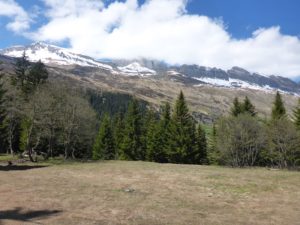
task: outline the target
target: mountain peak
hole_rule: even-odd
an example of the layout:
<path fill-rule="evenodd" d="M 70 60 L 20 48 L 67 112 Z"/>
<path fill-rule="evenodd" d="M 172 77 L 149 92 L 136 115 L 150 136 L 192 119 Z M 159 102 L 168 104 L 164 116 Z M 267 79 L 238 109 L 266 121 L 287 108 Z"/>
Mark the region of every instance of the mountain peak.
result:
<path fill-rule="evenodd" d="M 141 66 L 141 64 L 137 62 L 134 62 L 126 66 L 122 67 L 118 67 L 118 68 L 123 74 L 135 76 L 135 75 L 146 76 L 156 75 L 157 74 L 156 71 L 150 69 L 146 67 Z"/>
<path fill-rule="evenodd" d="M 48 64 L 65 65 L 75 65 L 91 67 L 95 67 L 102 68 L 106 70 L 112 70 L 112 67 L 106 64 L 101 63 L 90 57 L 84 56 L 77 54 L 73 53 L 67 49 L 48 44 L 41 42 L 37 42 L 31 44 L 27 46 L 15 46 L 0 51 L 0 55 L 1 54 L 12 57 L 21 57 L 24 51 L 29 61 L 37 62 L 36 61 L 40 60 L 44 63 Z"/>

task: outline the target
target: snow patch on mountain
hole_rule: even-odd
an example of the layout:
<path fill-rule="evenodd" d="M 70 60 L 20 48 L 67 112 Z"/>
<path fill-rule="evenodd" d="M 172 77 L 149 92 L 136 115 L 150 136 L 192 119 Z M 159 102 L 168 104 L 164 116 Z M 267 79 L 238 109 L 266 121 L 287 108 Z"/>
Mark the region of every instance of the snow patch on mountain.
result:
<path fill-rule="evenodd" d="M 187 76 L 174 70 L 169 70 L 168 72 L 167 70 L 167 75 L 171 75 L 178 76 L 187 77 Z"/>
<path fill-rule="evenodd" d="M 69 65 L 76 65 L 90 67 L 95 67 L 102 68 L 108 70 L 114 69 L 109 65 L 101 63 L 89 57 L 78 54 L 73 53 L 66 49 L 51 45 L 39 42 L 26 46 L 16 46 L 0 51 L 1 54 L 12 57 L 21 57 L 25 51 L 25 53 L 29 61 L 35 62 L 40 60 L 44 63 L 48 64 Z"/>
<path fill-rule="evenodd" d="M 156 75 L 157 73 L 157 72 L 148 68 L 142 66 L 137 62 L 135 62 L 123 67 L 118 67 L 118 68 L 123 75 L 134 76 L 149 76 Z"/>
<path fill-rule="evenodd" d="M 252 84 L 241 80 L 229 78 L 228 80 L 220 79 L 216 78 L 200 77 L 202 78 L 194 77 L 193 78 L 193 79 L 198 80 L 204 83 L 212 85 L 221 87 L 236 88 L 243 88 L 255 90 L 271 91 L 275 89 L 272 88 L 268 85 L 260 86 L 256 84 Z"/>

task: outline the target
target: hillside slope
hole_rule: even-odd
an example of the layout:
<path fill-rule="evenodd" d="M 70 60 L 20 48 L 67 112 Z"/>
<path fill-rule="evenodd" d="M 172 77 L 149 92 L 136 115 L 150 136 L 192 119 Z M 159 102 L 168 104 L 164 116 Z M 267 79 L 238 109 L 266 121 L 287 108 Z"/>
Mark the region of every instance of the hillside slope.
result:
<path fill-rule="evenodd" d="M 79 55 L 58 47 L 41 43 L 37 43 L 26 47 L 22 46 L 14 47 L 1 51 L 0 59 L 4 64 L 0 66 L 5 68 L 8 73 L 13 74 L 13 65 L 16 58 L 22 55 L 24 51 L 31 61 L 36 61 L 40 59 L 46 63 L 50 72 L 50 78 L 54 80 L 65 80 L 70 83 L 103 91 L 111 91 L 131 94 L 150 103 L 157 108 L 166 101 L 172 103 L 177 96 L 180 90 L 184 92 L 191 109 L 196 118 L 205 122 L 210 122 L 215 118 L 228 112 L 231 106 L 234 97 L 243 97 L 248 96 L 255 105 L 259 114 L 264 117 L 269 116 L 275 91 L 278 89 L 284 94 L 284 98 L 289 114 L 297 102 L 297 97 L 300 93 L 298 84 L 288 79 L 282 77 L 268 76 L 263 76 L 256 74 L 252 74 L 241 68 L 235 67 L 228 71 L 224 71 L 216 68 L 207 68 L 195 65 L 169 66 L 164 63 L 146 60 L 101 62 L 86 56 Z"/>

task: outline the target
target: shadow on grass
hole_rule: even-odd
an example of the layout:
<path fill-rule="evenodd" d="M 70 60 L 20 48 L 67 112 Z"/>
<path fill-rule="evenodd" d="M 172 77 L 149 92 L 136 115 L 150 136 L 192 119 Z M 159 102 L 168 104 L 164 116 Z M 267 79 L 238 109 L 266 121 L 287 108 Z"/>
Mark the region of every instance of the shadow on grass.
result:
<path fill-rule="evenodd" d="M 0 164 L 0 171 L 21 171 L 26 170 L 35 169 L 47 167 L 49 166 L 42 165 L 44 166 L 40 165 L 11 165 L 1 166 Z"/>
<path fill-rule="evenodd" d="M 19 207 L 16 208 L 11 210 L 8 210 L 0 211 L 0 223 L 1 225 L 1 220 L 12 220 L 25 222 L 30 220 L 39 218 L 39 219 L 48 217 L 53 216 L 62 212 L 63 211 L 57 210 L 45 210 L 27 211 L 23 211 L 23 209 Z"/>

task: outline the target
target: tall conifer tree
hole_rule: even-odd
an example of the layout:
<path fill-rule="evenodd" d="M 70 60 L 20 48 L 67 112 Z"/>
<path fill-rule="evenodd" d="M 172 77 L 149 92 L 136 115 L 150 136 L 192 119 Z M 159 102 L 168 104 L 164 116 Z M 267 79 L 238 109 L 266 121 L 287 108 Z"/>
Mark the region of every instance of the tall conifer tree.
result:
<path fill-rule="evenodd" d="M 251 102 L 247 96 L 246 96 L 242 105 L 242 113 L 247 113 L 251 115 L 251 116 L 255 116 L 256 114 L 255 107 Z"/>
<path fill-rule="evenodd" d="M 2 74 L 0 74 L 0 146 L 1 144 L 0 151 L 2 146 L 3 148 L 6 138 L 6 127 L 5 123 L 6 115 L 5 98 L 6 90 L 4 88 L 2 81 Z"/>
<path fill-rule="evenodd" d="M 125 124 L 123 140 L 121 146 L 121 151 L 120 155 L 121 159 L 128 160 L 143 160 L 145 156 L 145 149 L 142 148 L 143 144 L 142 143 L 142 131 L 141 133 L 142 127 L 141 118 L 138 101 L 135 99 L 130 102 L 125 120 Z"/>
<path fill-rule="evenodd" d="M 94 144 L 93 149 L 93 158 L 95 159 L 99 159 L 110 160 L 115 159 L 115 147 L 112 129 L 111 126 L 111 121 L 108 115 L 106 114 L 102 120 L 98 135 Z"/>
<path fill-rule="evenodd" d="M 236 97 L 235 96 L 233 103 L 233 105 L 231 109 L 231 115 L 236 117 L 240 114 L 242 113 L 242 104 L 240 103 L 238 98 Z"/>
<path fill-rule="evenodd" d="M 30 62 L 29 62 L 25 53 L 25 50 L 22 55 L 22 57 L 18 58 L 15 65 L 15 74 L 16 76 L 12 78 L 12 82 L 13 84 L 19 86 L 24 92 L 25 90 L 25 86 L 27 78 L 30 65 Z"/>
<path fill-rule="evenodd" d="M 207 141 L 205 132 L 201 125 L 199 123 L 197 130 L 196 136 L 196 140 L 195 163 L 198 164 L 206 164 L 207 162 Z"/>
<path fill-rule="evenodd" d="M 298 131 L 299 129 L 300 131 L 300 99 L 298 99 L 298 103 L 297 107 L 293 110 L 294 123 Z"/>
<path fill-rule="evenodd" d="M 283 101 L 279 92 L 277 91 L 275 98 L 275 100 L 273 104 L 272 113 L 272 120 L 277 120 L 285 116 L 286 114 L 286 109 L 285 109 Z"/>
<path fill-rule="evenodd" d="M 172 148 L 169 153 L 170 161 L 174 163 L 191 163 L 195 159 L 190 158 L 194 151 L 195 145 L 195 123 L 192 117 L 189 112 L 188 106 L 187 105 L 182 91 L 181 91 L 176 102 L 172 119 Z"/>
<path fill-rule="evenodd" d="M 120 112 L 118 112 L 114 118 L 113 127 L 114 138 L 115 142 L 116 154 L 116 158 L 119 158 L 120 155 L 120 151 L 123 139 L 124 133 L 124 121 L 123 114 Z"/>

